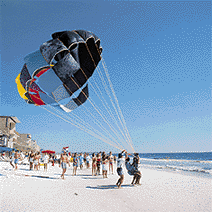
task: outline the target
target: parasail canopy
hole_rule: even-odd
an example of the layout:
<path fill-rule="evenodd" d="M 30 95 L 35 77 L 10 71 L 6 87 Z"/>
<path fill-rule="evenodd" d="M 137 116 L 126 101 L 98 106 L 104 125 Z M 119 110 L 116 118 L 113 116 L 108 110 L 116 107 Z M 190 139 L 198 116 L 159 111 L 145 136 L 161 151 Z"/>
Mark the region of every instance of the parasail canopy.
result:
<path fill-rule="evenodd" d="M 57 32 L 52 34 L 53 39 L 46 42 L 41 45 L 39 50 L 31 53 L 24 58 L 25 63 L 20 73 L 17 77 L 16 80 L 18 91 L 21 97 L 26 100 L 27 103 L 33 104 L 38 106 L 51 104 L 52 106 L 61 108 L 66 112 L 70 112 L 84 103 L 89 96 L 87 81 L 92 75 L 98 64 L 101 59 L 102 48 L 100 45 L 100 39 L 91 32 L 83 30 L 75 30 L 71 31 L 67 31 Z M 76 98 L 70 98 L 79 88 L 81 92 Z M 65 105 L 61 105 L 60 101 L 68 98 L 70 99 Z"/>

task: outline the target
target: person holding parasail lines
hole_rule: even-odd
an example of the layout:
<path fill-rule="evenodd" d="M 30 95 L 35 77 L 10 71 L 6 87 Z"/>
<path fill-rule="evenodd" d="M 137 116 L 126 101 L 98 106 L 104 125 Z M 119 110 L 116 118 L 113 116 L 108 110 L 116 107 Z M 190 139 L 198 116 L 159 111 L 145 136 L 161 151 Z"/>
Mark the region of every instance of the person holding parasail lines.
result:
<path fill-rule="evenodd" d="M 124 180 L 124 174 L 123 169 L 125 162 L 125 158 L 123 157 L 124 153 L 127 153 L 126 150 L 123 150 L 122 152 L 118 154 L 117 167 L 117 172 L 120 177 L 117 182 L 116 185 L 119 187 L 117 188 L 121 188 L 121 186 Z"/>
<path fill-rule="evenodd" d="M 141 185 L 140 182 L 141 176 L 141 172 L 131 164 L 130 165 L 130 161 L 129 163 L 130 159 L 128 156 L 125 160 L 125 164 L 127 171 L 129 175 L 133 176 L 133 179 L 131 183 L 133 185 L 137 184 L 135 185 Z"/>

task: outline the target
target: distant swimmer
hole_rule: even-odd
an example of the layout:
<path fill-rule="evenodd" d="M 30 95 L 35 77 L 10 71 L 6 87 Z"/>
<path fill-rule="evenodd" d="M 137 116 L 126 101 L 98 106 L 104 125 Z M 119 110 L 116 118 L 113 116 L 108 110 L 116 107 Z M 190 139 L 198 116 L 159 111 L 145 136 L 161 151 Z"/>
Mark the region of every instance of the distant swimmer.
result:
<path fill-rule="evenodd" d="M 64 150 L 62 154 L 61 155 L 59 168 L 61 165 L 63 170 L 61 177 L 63 179 L 64 179 L 64 175 L 67 169 L 67 164 L 68 162 L 70 168 L 70 164 L 68 158 L 68 157 L 65 150 Z"/>
<path fill-rule="evenodd" d="M 118 154 L 117 167 L 117 172 L 120 177 L 117 182 L 116 185 L 119 187 L 117 188 L 121 188 L 121 186 L 124 180 L 124 175 L 123 168 L 125 164 L 125 158 L 123 157 L 125 150 L 122 151 L 122 152 Z"/>

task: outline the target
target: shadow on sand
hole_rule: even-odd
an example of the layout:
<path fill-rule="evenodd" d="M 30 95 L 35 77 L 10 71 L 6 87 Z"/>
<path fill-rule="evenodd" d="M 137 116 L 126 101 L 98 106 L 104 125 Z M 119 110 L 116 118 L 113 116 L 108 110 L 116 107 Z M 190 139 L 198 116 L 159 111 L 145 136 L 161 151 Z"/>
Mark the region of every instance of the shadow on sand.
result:
<path fill-rule="evenodd" d="M 115 185 L 99 185 L 95 186 L 91 187 L 93 186 L 88 186 L 85 188 L 94 189 L 117 189 L 119 188 Z M 135 187 L 133 185 L 129 184 L 125 185 L 122 185 L 121 188 L 131 187 Z"/>
<path fill-rule="evenodd" d="M 41 178 L 46 179 L 52 179 L 57 180 L 58 178 L 51 177 L 49 176 L 35 175 L 21 174 L 17 174 L 19 173 L 15 174 L 15 175 L 29 177 Z"/>
<path fill-rule="evenodd" d="M 104 179 L 101 177 L 82 177 L 82 179 Z"/>
<path fill-rule="evenodd" d="M 31 175 L 31 177 L 41 178 L 52 179 L 57 180 L 58 178 L 51 177 L 47 176 L 41 176 Z"/>
<path fill-rule="evenodd" d="M 77 174 L 77 176 L 80 176 L 89 177 L 87 176 L 92 177 L 92 175 L 81 174 Z"/>

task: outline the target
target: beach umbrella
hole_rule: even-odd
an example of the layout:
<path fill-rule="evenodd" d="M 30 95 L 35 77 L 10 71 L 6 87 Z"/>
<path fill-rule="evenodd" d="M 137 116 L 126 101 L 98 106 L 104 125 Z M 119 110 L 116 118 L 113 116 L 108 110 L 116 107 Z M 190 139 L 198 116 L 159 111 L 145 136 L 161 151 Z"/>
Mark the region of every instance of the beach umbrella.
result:
<path fill-rule="evenodd" d="M 42 153 L 55 154 L 55 151 L 49 150 L 46 150 L 42 151 Z"/>
<path fill-rule="evenodd" d="M 10 152 L 14 149 L 8 147 L 0 147 L 0 152 Z"/>

